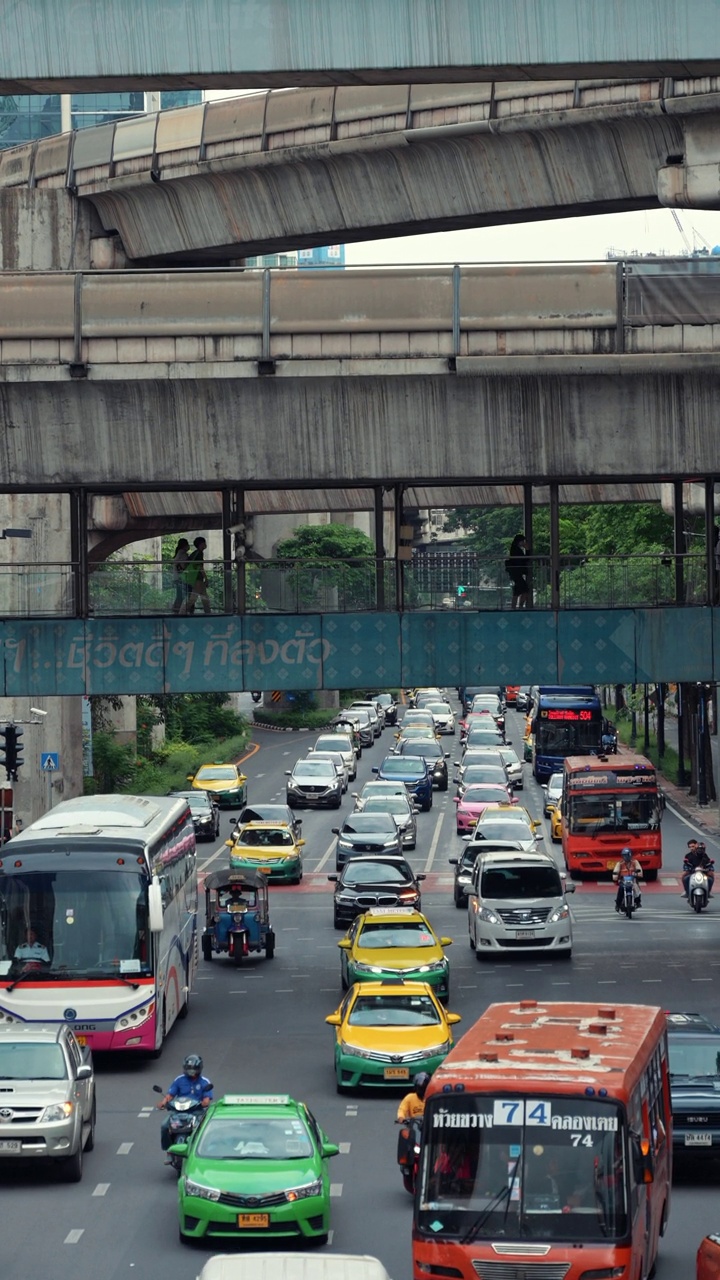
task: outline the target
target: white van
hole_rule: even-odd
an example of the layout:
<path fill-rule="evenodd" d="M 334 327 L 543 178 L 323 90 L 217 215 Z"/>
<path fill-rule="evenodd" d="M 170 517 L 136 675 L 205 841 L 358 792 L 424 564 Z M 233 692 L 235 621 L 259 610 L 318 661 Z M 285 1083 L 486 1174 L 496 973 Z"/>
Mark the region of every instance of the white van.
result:
<path fill-rule="evenodd" d="M 570 958 L 572 950 L 572 925 L 566 894 L 575 891 L 575 885 L 566 883 L 553 858 L 547 852 L 517 851 L 480 853 L 473 868 L 471 885 L 467 891 L 469 940 L 478 960 L 503 952 L 543 953 Z"/>
<path fill-rule="evenodd" d="M 350 780 L 354 780 L 357 775 L 357 760 L 353 743 L 349 735 L 337 732 L 328 732 L 320 735 L 308 753 L 337 752 L 341 754 Z"/>
<path fill-rule="evenodd" d="M 247 1257 L 235 1255 L 218 1255 L 208 1259 L 197 1280 L 391 1280 L 384 1266 L 375 1257 L 343 1254 L 278 1253 L 254 1253 Z"/>

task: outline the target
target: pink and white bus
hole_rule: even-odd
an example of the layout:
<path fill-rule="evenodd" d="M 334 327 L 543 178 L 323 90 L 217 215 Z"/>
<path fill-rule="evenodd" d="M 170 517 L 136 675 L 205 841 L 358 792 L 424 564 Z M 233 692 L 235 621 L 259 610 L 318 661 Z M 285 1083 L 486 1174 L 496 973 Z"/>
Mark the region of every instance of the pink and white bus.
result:
<path fill-rule="evenodd" d="M 79 1041 L 97 1050 L 140 1050 L 158 1055 L 175 1018 L 186 1016 L 197 959 L 197 881 L 195 835 L 187 800 L 172 797 L 105 795 L 68 800 L 55 807 L 0 849 L 0 1022 L 70 1022 Z"/>

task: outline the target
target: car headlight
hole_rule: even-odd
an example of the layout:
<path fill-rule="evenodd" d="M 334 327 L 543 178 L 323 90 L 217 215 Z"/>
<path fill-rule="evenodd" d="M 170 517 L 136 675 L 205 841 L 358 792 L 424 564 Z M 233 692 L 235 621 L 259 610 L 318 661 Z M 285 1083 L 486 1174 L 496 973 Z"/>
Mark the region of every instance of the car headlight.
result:
<path fill-rule="evenodd" d="M 425 1052 L 428 1057 L 432 1057 L 447 1054 L 450 1050 L 451 1046 L 451 1042 L 449 1039 L 442 1043 L 428 1048 Z"/>
<path fill-rule="evenodd" d="M 342 839 L 338 839 L 338 849 L 348 851 L 353 848 L 352 842 Z"/>
<path fill-rule="evenodd" d="M 480 919 L 486 923 L 495 924 L 501 923 L 500 922 L 498 915 L 490 909 L 486 907 L 482 907 L 478 913 Z"/>
<path fill-rule="evenodd" d="M 65 1120 L 71 1116 L 73 1111 L 73 1103 L 69 1101 L 61 1104 L 52 1104 L 45 1108 L 41 1118 L 41 1123 L 46 1122 L 56 1122 Z"/>
<path fill-rule="evenodd" d="M 417 972 L 423 973 L 438 972 L 447 968 L 448 962 L 446 958 L 440 959 L 418 967 Z"/>
<path fill-rule="evenodd" d="M 338 893 L 336 899 L 338 903 L 355 904 L 356 900 L 354 894 L 350 893 Z"/>
<path fill-rule="evenodd" d="M 363 1059 L 369 1059 L 373 1058 L 373 1052 L 365 1050 L 341 1040 L 340 1047 L 341 1052 L 347 1055 Z"/>
<path fill-rule="evenodd" d="M 357 973 L 366 973 L 379 974 L 383 972 L 383 968 L 379 966 L 375 966 L 360 962 L 355 962 L 353 967 Z"/>
<path fill-rule="evenodd" d="M 220 1192 L 218 1189 L 206 1186 L 196 1182 L 185 1176 L 183 1180 L 185 1194 L 191 1196 L 217 1202 L 220 1198 Z"/>
<path fill-rule="evenodd" d="M 285 1197 L 288 1202 L 293 1202 L 300 1199 L 322 1195 L 322 1179 L 317 1180 L 299 1187 L 290 1189 L 285 1192 Z"/>
<path fill-rule="evenodd" d="M 382 847 L 385 848 L 394 848 L 397 844 L 397 840 L 395 836 L 384 841 Z"/>
<path fill-rule="evenodd" d="M 569 916 L 569 909 L 567 904 L 563 903 L 551 912 L 548 918 L 548 923 L 555 923 L 568 918 Z"/>
<path fill-rule="evenodd" d="M 299 785 L 298 782 L 291 777 L 288 781 L 288 789 L 293 790 L 297 790 Z"/>

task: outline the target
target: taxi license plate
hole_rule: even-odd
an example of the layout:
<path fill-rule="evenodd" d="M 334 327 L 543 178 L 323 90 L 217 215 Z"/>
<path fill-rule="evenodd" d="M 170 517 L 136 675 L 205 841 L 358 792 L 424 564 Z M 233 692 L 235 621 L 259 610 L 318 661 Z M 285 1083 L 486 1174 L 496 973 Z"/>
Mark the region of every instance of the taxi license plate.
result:
<path fill-rule="evenodd" d="M 87 1036 L 83 1035 L 76 1034 L 75 1038 L 77 1042 L 80 1046 L 87 1046 Z"/>
<path fill-rule="evenodd" d="M 689 1133 L 685 1134 L 684 1141 L 684 1146 L 712 1146 L 712 1134 L 708 1132 L 698 1132 L 694 1133 Z"/>
<path fill-rule="evenodd" d="M 521 930 L 516 932 L 515 939 L 534 939 L 536 935 L 534 930 Z"/>
<path fill-rule="evenodd" d="M 237 1214 L 237 1224 L 238 1228 L 252 1229 L 265 1228 L 269 1227 L 270 1222 L 270 1218 L 269 1214 L 255 1213 L 255 1214 L 250 1213 L 246 1214 Z"/>
<path fill-rule="evenodd" d="M 384 1069 L 384 1078 L 387 1080 L 409 1080 L 409 1069 L 406 1067 L 388 1067 Z"/>
<path fill-rule="evenodd" d="M 21 1151 L 21 1142 L 18 1140 L 2 1140 L 0 1143 L 0 1153 L 9 1152 L 17 1152 Z"/>

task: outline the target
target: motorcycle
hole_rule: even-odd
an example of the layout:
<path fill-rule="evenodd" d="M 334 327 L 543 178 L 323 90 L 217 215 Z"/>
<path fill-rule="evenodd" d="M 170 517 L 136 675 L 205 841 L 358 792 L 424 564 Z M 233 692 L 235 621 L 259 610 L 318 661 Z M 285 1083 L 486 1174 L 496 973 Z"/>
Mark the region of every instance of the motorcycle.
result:
<path fill-rule="evenodd" d="M 633 913 L 639 905 L 640 901 L 639 895 L 636 891 L 637 879 L 636 875 L 631 873 L 626 873 L 621 876 L 622 897 L 621 898 L 621 911 L 624 912 L 628 919 L 632 918 Z"/>
<path fill-rule="evenodd" d="M 169 1145 L 180 1142 L 186 1142 L 204 1118 L 205 1110 L 200 1099 L 192 1097 L 183 1097 L 179 1096 L 168 1101 L 165 1108 L 170 1114 L 167 1132 L 169 1137 Z M 171 1153 L 169 1159 L 172 1166 L 179 1174 L 181 1170 L 183 1157 Z M 166 1093 L 160 1086 L 154 1085 L 152 1091 L 162 1094 Z"/>
<path fill-rule="evenodd" d="M 421 1147 L 422 1117 L 416 1117 L 402 1123 L 398 1134 L 397 1157 L 397 1162 L 400 1168 L 404 1186 L 410 1195 L 414 1194 L 419 1165 Z"/>
<path fill-rule="evenodd" d="M 688 889 L 688 899 L 691 907 L 696 913 L 700 913 L 708 905 L 709 893 L 709 883 L 707 872 L 708 868 L 697 867 L 691 871 Z"/>

